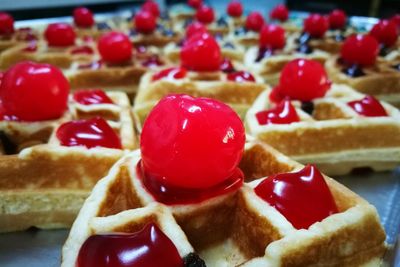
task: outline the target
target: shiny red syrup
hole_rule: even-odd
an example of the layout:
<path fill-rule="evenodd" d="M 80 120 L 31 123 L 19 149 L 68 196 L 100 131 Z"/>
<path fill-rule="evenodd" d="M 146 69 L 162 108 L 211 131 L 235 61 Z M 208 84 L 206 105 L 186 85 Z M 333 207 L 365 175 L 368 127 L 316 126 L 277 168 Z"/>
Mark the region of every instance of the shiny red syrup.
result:
<path fill-rule="evenodd" d="M 387 112 L 381 104 L 375 97 L 371 96 L 365 96 L 363 99 L 349 102 L 348 101 L 348 105 L 359 114 L 368 117 L 375 117 L 388 116 Z"/>
<path fill-rule="evenodd" d="M 307 229 L 313 224 L 321 221 L 331 215 L 339 212 L 334 199 L 326 182 L 319 170 L 313 165 L 308 165 L 298 172 L 278 174 L 264 179 L 254 190 L 257 195 L 276 209 L 297 229 Z"/>
<path fill-rule="evenodd" d="M 220 66 L 220 70 L 223 72 L 227 73 L 231 73 L 235 71 L 235 69 L 233 65 L 232 61 L 227 58 L 223 58 L 225 59 L 223 60 Z"/>
<path fill-rule="evenodd" d="M 38 48 L 37 46 L 37 42 L 35 41 L 33 41 L 29 43 L 26 47 L 22 49 L 22 51 L 27 52 L 36 52 Z"/>
<path fill-rule="evenodd" d="M 277 105 L 277 106 L 271 109 L 264 111 L 263 111 L 256 113 L 256 116 L 257 120 L 260 125 L 273 124 L 289 124 L 294 122 L 298 122 L 301 120 L 300 119 L 295 109 L 289 100 L 285 100 L 281 102 Z"/>
<path fill-rule="evenodd" d="M 79 90 L 73 93 L 73 99 L 77 102 L 84 105 L 103 104 L 113 104 L 112 100 L 105 94 L 105 92 L 99 89 L 94 89 L 90 90 Z"/>
<path fill-rule="evenodd" d="M 155 55 L 145 59 L 142 63 L 141 62 L 142 66 L 149 68 L 155 68 L 164 65 L 164 62 L 156 55 Z"/>
<path fill-rule="evenodd" d="M 171 67 L 173 68 L 168 68 L 160 71 L 156 73 L 152 76 L 152 81 L 156 81 L 164 78 L 169 79 L 181 79 L 185 78 L 187 74 L 187 70 L 185 68 L 179 67 Z"/>
<path fill-rule="evenodd" d="M 235 72 L 234 72 L 227 74 L 227 80 L 232 81 L 239 82 L 237 83 L 250 82 L 255 82 L 255 80 L 254 76 L 250 73 L 246 71 L 237 71 Z"/>
<path fill-rule="evenodd" d="M 131 234 L 123 233 L 119 233 L 96 235 L 90 236 L 83 244 L 79 252 L 76 267 L 154 267 L 158 266 L 167 267 L 183 267 L 184 263 L 177 249 L 171 240 L 160 230 L 158 226 L 153 223 L 148 223 L 141 231 Z"/>
<path fill-rule="evenodd" d="M 61 145 L 70 147 L 73 146 L 85 146 L 86 148 L 101 147 L 120 149 L 122 148 L 120 139 L 114 131 L 103 118 L 99 117 L 95 117 L 95 118 L 83 120 L 70 121 L 63 124 L 56 130 L 56 135 Z"/>
<path fill-rule="evenodd" d="M 71 50 L 71 54 L 85 54 L 89 55 L 94 54 L 94 52 L 92 48 L 88 46 L 78 46 L 80 47 L 76 47 Z"/>

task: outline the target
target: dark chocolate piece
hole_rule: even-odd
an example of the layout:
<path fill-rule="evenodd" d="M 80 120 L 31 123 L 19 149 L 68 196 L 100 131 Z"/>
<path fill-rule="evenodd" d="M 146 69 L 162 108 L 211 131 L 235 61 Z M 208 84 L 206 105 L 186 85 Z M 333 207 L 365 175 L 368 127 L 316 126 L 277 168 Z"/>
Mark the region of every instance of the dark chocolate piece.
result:
<path fill-rule="evenodd" d="M 188 255 L 183 258 L 184 263 L 184 267 L 206 267 L 205 261 L 201 259 L 197 254 L 193 253 L 189 253 Z"/>
<path fill-rule="evenodd" d="M 5 154 L 9 155 L 13 154 L 17 154 L 17 148 L 18 148 L 16 144 L 8 137 L 4 131 L 0 131 L 0 141 L 1 143 Z"/>
<path fill-rule="evenodd" d="M 257 58 L 256 56 L 255 62 L 259 62 L 264 58 L 269 57 L 273 55 L 273 50 L 268 48 L 259 48 Z"/>
<path fill-rule="evenodd" d="M 312 114 L 314 110 L 314 103 L 311 101 L 302 101 L 301 104 L 301 108 L 302 110 L 310 115 L 312 115 Z"/>

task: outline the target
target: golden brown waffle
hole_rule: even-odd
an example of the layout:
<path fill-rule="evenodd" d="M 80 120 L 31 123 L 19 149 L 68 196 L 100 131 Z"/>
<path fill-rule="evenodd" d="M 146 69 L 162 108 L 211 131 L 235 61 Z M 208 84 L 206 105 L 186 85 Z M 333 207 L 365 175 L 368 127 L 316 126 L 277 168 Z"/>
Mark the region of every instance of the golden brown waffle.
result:
<path fill-rule="evenodd" d="M 112 99 L 114 104 L 98 104 L 87 106 L 77 103 L 71 99 L 69 103 L 69 109 L 61 119 L 52 121 L 31 122 L 0 121 L 0 184 L 0 232 L 22 230 L 35 226 L 41 228 L 57 228 L 70 226 L 88 194 L 96 182 L 107 173 L 110 167 L 128 150 L 138 148 L 128 98 L 123 92 L 111 92 L 106 94 Z M 60 124 L 70 120 L 91 118 L 96 116 L 103 117 L 115 131 L 121 140 L 123 150 L 98 147 L 90 149 L 83 147 L 61 147 L 54 133 Z"/>
<path fill-rule="evenodd" d="M 271 107 L 269 100 L 269 91 L 262 92 L 246 115 L 246 126 L 249 134 L 260 140 L 268 143 L 278 150 L 294 159 L 303 163 L 315 163 L 321 171 L 330 175 L 338 175 L 348 173 L 354 168 L 369 167 L 377 171 L 394 169 L 400 162 L 400 111 L 385 102 L 381 102 L 389 115 L 388 117 L 365 117 L 358 115 L 346 102 L 363 99 L 364 95 L 357 92 L 344 85 L 334 84 L 324 98 L 314 99 L 312 116 L 301 109 L 301 103 L 297 101 L 292 101 L 300 118 L 300 122 L 296 122 L 289 124 L 274 124 L 260 125 L 257 120 L 255 114 Z"/>
<path fill-rule="evenodd" d="M 117 162 L 106 177 L 98 182 L 76 219 L 63 249 L 62 260 L 62 267 L 74 267 L 81 244 L 91 235 L 113 232 L 136 232 L 144 223 L 153 222 L 158 224 L 174 243 L 182 257 L 192 249 L 204 259 L 207 266 L 358 266 L 369 262 L 379 263 L 385 249 L 385 233 L 380 224 L 376 209 L 360 197 L 329 177 L 325 178 L 340 212 L 314 224 L 308 230 L 296 230 L 276 209 L 271 207 L 254 193 L 253 188 L 265 178 L 259 178 L 280 173 L 296 171 L 303 166 L 291 160 L 265 144 L 252 141 L 247 144 L 240 167 L 244 171 L 247 183 L 238 191 L 212 198 L 196 204 L 165 206 L 156 202 L 143 186 L 137 175 L 136 166 L 140 158 L 140 151 L 134 151 Z"/>
<path fill-rule="evenodd" d="M 7 49 L 22 43 L 25 43 L 39 39 L 39 34 L 37 30 L 30 28 L 26 27 L 24 28 L 18 28 L 13 34 L 0 36 L 0 53 L 1 53 Z"/>

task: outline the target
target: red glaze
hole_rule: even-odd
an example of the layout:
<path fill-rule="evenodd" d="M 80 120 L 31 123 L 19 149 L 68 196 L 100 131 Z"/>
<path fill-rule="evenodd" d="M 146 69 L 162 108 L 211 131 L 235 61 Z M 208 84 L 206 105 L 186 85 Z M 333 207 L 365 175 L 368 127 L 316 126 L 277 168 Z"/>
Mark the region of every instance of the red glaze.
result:
<path fill-rule="evenodd" d="M 135 29 L 139 32 L 145 34 L 149 34 L 153 32 L 156 28 L 156 17 L 149 11 L 141 10 L 135 15 L 134 19 Z"/>
<path fill-rule="evenodd" d="M 14 33 L 14 21 L 13 17 L 9 14 L 5 12 L 0 12 L 0 35 L 8 35 Z"/>
<path fill-rule="evenodd" d="M 12 116 L 18 120 L 27 121 L 39 121 L 55 119 L 59 118 L 67 108 L 67 103 L 69 91 L 69 84 L 67 80 L 59 69 L 49 64 L 41 64 L 30 62 L 22 62 L 16 64 L 5 72 L 0 88 L 0 101 L 3 105 L 4 113 L 7 115 Z"/>
<path fill-rule="evenodd" d="M 130 41 L 128 36 L 123 33 L 117 32 L 110 32 L 102 35 L 98 42 L 98 49 L 101 56 L 104 61 L 112 63 L 116 63 L 116 64 L 125 62 L 131 60 L 132 56 L 133 45 Z"/>
<path fill-rule="evenodd" d="M 38 48 L 37 46 L 37 42 L 35 41 L 31 41 L 33 42 L 29 42 L 29 43 L 26 47 L 22 49 L 22 51 L 27 52 L 36 52 Z"/>
<path fill-rule="evenodd" d="M 146 59 L 141 63 L 142 65 L 143 66 L 149 68 L 155 68 L 164 65 L 164 62 L 160 60 L 160 59 L 157 54 Z"/>
<path fill-rule="evenodd" d="M 285 45 L 285 31 L 281 26 L 277 25 L 270 24 L 268 25 L 264 25 L 261 30 L 260 32 L 260 36 L 259 43 L 260 47 L 274 50 L 275 49 L 282 49 Z"/>
<path fill-rule="evenodd" d="M 387 47 L 391 47 L 392 46 L 397 42 L 398 36 L 398 29 L 397 24 L 392 21 L 388 20 L 381 20 L 376 24 L 374 25 L 370 32 L 371 35 L 376 38 L 379 42 L 383 44 Z"/>
<path fill-rule="evenodd" d="M 152 76 L 152 80 L 155 81 L 165 78 L 168 79 L 180 79 L 185 78 L 187 74 L 187 70 L 185 68 L 181 67 L 171 67 L 173 68 L 168 68 L 160 71 L 156 73 Z"/>
<path fill-rule="evenodd" d="M 56 136 L 62 146 L 66 146 L 70 147 L 75 146 L 84 146 L 89 149 L 95 147 L 102 147 L 109 148 L 122 149 L 122 147 L 120 139 L 114 131 L 104 119 L 100 117 L 95 117 L 95 118 L 80 120 L 70 121 L 63 124 L 58 128 L 56 132 Z"/>
<path fill-rule="evenodd" d="M 73 99 L 77 102 L 84 105 L 103 104 L 113 104 L 112 100 L 105 94 L 105 92 L 99 89 L 89 89 L 91 90 L 85 89 L 81 89 L 83 90 L 77 90 L 73 95 Z"/>
<path fill-rule="evenodd" d="M 186 29 L 186 39 L 188 39 L 195 35 L 200 34 L 207 33 L 207 29 L 205 25 L 202 23 L 197 21 L 193 21 Z"/>
<path fill-rule="evenodd" d="M 390 18 L 390 22 L 391 21 L 396 24 L 399 29 L 400 27 L 400 14 L 396 14 Z"/>
<path fill-rule="evenodd" d="M 295 109 L 289 100 L 285 100 L 280 102 L 277 106 L 271 109 L 263 111 L 256 113 L 256 117 L 258 122 L 260 125 L 273 124 L 289 124 L 294 122 L 298 122 L 301 120 L 300 119 Z"/>
<path fill-rule="evenodd" d="M 93 14 L 88 8 L 84 7 L 78 7 L 74 9 L 73 14 L 74 23 L 79 27 L 84 28 L 89 28 L 93 26 L 95 22 L 94 19 Z"/>
<path fill-rule="evenodd" d="M 153 223 L 149 223 L 141 230 L 135 233 L 128 234 L 126 233 L 117 233 L 97 235 L 90 236 L 83 244 L 79 252 L 76 267 L 154 267 L 158 266 L 169 267 L 183 267 L 184 265 L 177 249 L 171 240 L 160 230 L 158 226 Z"/>
<path fill-rule="evenodd" d="M 49 24 L 45 31 L 45 37 L 47 41 L 49 46 L 62 47 L 75 45 L 75 39 L 76 35 L 74 30 L 72 26 L 68 24 L 64 23 L 51 23 L 53 24 Z"/>
<path fill-rule="evenodd" d="M 264 19 L 261 13 L 256 11 L 252 11 L 247 17 L 245 23 L 245 27 L 249 30 L 257 32 L 259 32 L 264 24 Z"/>
<path fill-rule="evenodd" d="M 195 9 L 198 9 L 201 5 L 202 7 L 203 2 L 202 0 L 188 0 L 187 2 L 189 6 Z"/>
<path fill-rule="evenodd" d="M 200 22 L 205 24 L 209 24 L 213 22 L 215 18 L 214 11 L 212 8 L 206 5 L 203 5 L 197 9 L 196 14 L 196 19 Z"/>
<path fill-rule="evenodd" d="M 351 64 L 357 64 L 362 66 L 366 66 L 373 65 L 375 62 L 379 52 L 379 47 L 378 43 L 375 38 L 374 38 L 369 35 L 364 35 L 359 34 L 355 35 L 352 35 L 347 38 L 342 45 L 340 53 L 342 58 L 346 63 Z"/>
<path fill-rule="evenodd" d="M 379 101 L 374 97 L 369 95 L 368 95 L 363 98 L 364 99 L 348 102 L 348 105 L 359 114 L 365 116 L 369 117 L 373 117 L 388 116 L 388 115 L 386 111 Z"/>
<path fill-rule="evenodd" d="M 230 73 L 235 71 L 235 69 L 232 63 L 228 58 L 224 58 L 220 66 L 220 70 L 226 73 Z"/>
<path fill-rule="evenodd" d="M 276 209 L 297 229 L 307 229 L 313 224 L 323 220 L 331 215 L 339 212 L 332 194 L 325 180 L 320 172 L 314 165 L 308 165 L 298 172 L 278 174 L 264 179 L 254 190 L 257 195 Z"/>
<path fill-rule="evenodd" d="M 239 82 L 237 83 L 248 82 L 255 82 L 255 80 L 254 76 L 250 73 L 246 71 L 235 71 L 237 72 L 228 73 L 227 76 L 227 80 L 232 81 Z"/>
<path fill-rule="evenodd" d="M 151 0 L 147 0 L 142 6 L 141 9 L 149 12 L 153 14 L 154 17 L 158 18 L 160 15 L 160 10 L 158 5 L 155 1 Z"/>
<path fill-rule="evenodd" d="M 345 12 L 343 10 L 339 9 L 334 9 L 329 15 L 329 24 L 331 29 L 343 29 L 345 26 L 347 21 L 347 17 Z"/>
<path fill-rule="evenodd" d="M 243 7 L 240 1 L 238 0 L 233 0 L 228 4 L 226 12 L 229 16 L 234 17 L 241 17 L 243 13 Z"/>
<path fill-rule="evenodd" d="M 94 53 L 93 49 L 89 46 L 78 46 L 80 47 L 76 47 L 71 50 L 71 54 L 85 54 L 89 55 L 94 54 Z"/>
<path fill-rule="evenodd" d="M 319 14 L 310 14 L 304 21 L 304 31 L 311 35 L 312 37 L 319 38 L 323 37 L 325 33 L 328 29 L 329 27 L 329 23 L 328 19 L 324 16 Z"/>
<path fill-rule="evenodd" d="M 285 5 L 283 4 L 278 4 L 270 13 L 270 19 L 274 20 L 278 20 L 282 22 L 284 22 L 287 20 L 288 20 L 289 15 L 289 11 Z"/>
<path fill-rule="evenodd" d="M 310 101 L 316 98 L 323 97 L 331 85 L 326 72 L 322 65 L 316 61 L 305 59 L 295 59 L 286 64 L 281 73 L 279 87 L 279 91 L 281 94 L 290 98 L 302 101 Z"/>
<path fill-rule="evenodd" d="M 169 95 L 161 100 L 152 110 L 146 120 L 142 132 L 140 145 L 142 156 L 142 166 L 146 176 L 157 180 L 161 184 L 182 189 L 209 189 L 225 183 L 233 176 L 237 179 L 237 168 L 243 153 L 245 138 L 244 126 L 237 114 L 227 105 L 216 100 L 205 98 L 196 98 L 186 95 Z"/>
<path fill-rule="evenodd" d="M 275 86 L 271 91 L 269 95 L 269 100 L 273 103 L 278 104 L 283 100 L 286 98 L 288 99 L 290 98 L 286 96 L 281 93 L 279 85 L 277 86 Z"/>
<path fill-rule="evenodd" d="M 222 60 L 220 48 L 213 36 L 207 33 L 197 34 L 188 39 L 184 44 L 180 53 L 180 57 L 182 66 L 190 70 L 197 71 L 218 71 Z"/>

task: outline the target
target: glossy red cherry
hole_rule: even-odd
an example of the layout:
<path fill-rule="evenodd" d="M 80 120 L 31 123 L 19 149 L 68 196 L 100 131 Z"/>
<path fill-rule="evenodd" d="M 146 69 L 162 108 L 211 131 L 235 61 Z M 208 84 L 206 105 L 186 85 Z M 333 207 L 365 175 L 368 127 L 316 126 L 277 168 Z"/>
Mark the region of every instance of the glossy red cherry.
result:
<path fill-rule="evenodd" d="M 289 12 L 287 8 L 284 4 L 278 4 L 270 13 L 270 19 L 277 20 L 282 21 L 280 22 L 284 22 L 288 19 L 289 15 Z"/>
<path fill-rule="evenodd" d="M 197 189 L 208 188 L 219 184 L 230 178 L 236 171 L 244 149 L 245 135 L 244 126 L 237 114 L 227 105 L 216 100 L 205 98 L 196 98 L 186 95 L 169 95 L 161 100 L 152 110 L 146 120 L 141 135 L 141 147 L 143 167 L 145 172 L 152 177 L 157 177 L 160 182 L 173 186 L 184 188 Z"/>
<path fill-rule="evenodd" d="M 329 15 L 329 24 L 331 29 L 342 29 L 345 27 L 347 19 L 346 13 L 343 10 L 339 9 L 334 9 Z"/>
<path fill-rule="evenodd" d="M 328 19 L 324 16 L 319 14 L 310 14 L 304 21 L 304 31 L 311 35 L 312 37 L 319 38 L 323 37 L 325 33 L 328 29 L 329 27 L 329 23 Z"/>
<path fill-rule="evenodd" d="M 189 6 L 195 9 L 198 9 L 201 5 L 202 7 L 203 2 L 202 0 L 188 0 L 187 2 Z"/>
<path fill-rule="evenodd" d="M 156 28 L 156 17 L 150 12 L 148 11 L 142 10 L 137 13 L 136 14 L 134 18 L 135 29 L 139 32 L 145 34 L 149 34 L 153 32 Z"/>
<path fill-rule="evenodd" d="M 220 70 L 226 73 L 231 73 L 235 71 L 234 65 L 233 64 L 231 60 L 227 58 L 224 58 L 220 66 Z"/>
<path fill-rule="evenodd" d="M 77 102 L 84 105 L 103 104 L 111 104 L 113 103 L 111 99 L 107 96 L 105 92 L 99 89 L 93 89 L 87 90 L 89 89 L 85 89 L 81 90 L 77 90 L 73 95 L 73 99 Z"/>
<path fill-rule="evenodd" d="M 93 14 L 88 8 L 84 7 L 78 7 L 74 9 L 73 14 L 74 23 L 79 27 L 85 28 L 89 28 L 93 26 L 95 22 L 94 19 Z"/>
<path fill-rule="evenodd" d="M 85 54 L 89 55 L 94 54 L 94 53 L 93 49 L 89 46 L 78 46 L 80 47 L 76 47 L 71 50 L 71 54 Z"/>
<path fill-rule="evenodd" d="M 214 37 L 207 33 L 202 34 L 197 34 L 188 39 L 184 44 L 180 53 L 181 62 L 182 66 L 190 70 L 197 71 L 218 71 L 220 67 L 221 61 L 221 53 L 220 48 L 217 42 Z"/>
<path fill-rule="evenodd" d="M 131 60 L 133 47 L 132 43 L 130 41 L 128 36 L 122 33 L 118 32 L 110 32 L 102 35 L 98 42 L 98 49 L 101 56 L 104 61 L 112 63 L 120 63 L 125 62 Z"/>
<path fill-rule="evenodd" d="M 400 27 L 400 14 L 397 14 L 393 15 L 390 19 L 390 21 L 396 24 L 399 29 Z"/>
<path fill-rule="evenodd" d="M 141 230 L 135 233 L 130 234 L 124 233 L 119 233 L 96 235 L 90 236 L 83 244 L 79 252 L 76 267 L 136 267 L 153 267 L 157 266 L 170 267 L 183 267 L 184 265 L 177 249 L 171 240 L 160 230 L 158 226 L 153 223 L 150 223 Z"/>
<path fill-rule="evenodd" d="M 288 99 L 290 98 L 281 93 L 280 87 L 281 86 L 277 85 L 271 91 L 268 98 L 273 103 L 278 104 L 283 100 L 286 98 Z"/>
<path fill-rule="evenodd" d="M 241 17 L 243 13 L 243 7 L 240 1 L 236 0 L 233 0 L 228 4 L 226 12 L 227 12 L 229 16 L 234 17 Z"/>
<path fill-rule="evenodd" d="M 393 22 L 389 20 L 382 20 L 373 26 L 373 27 L 370 32 L 370 34 L 374 37 L 381 43 L 388 47 L 390 47 L 394 45 L 397 41 L 398 37 L 398 29 L 397 25 Z"/>
<path fill-rule="evenodd" d="M 49 120 L 58 118 L 63 114 L 67 107 L 67 103 L 69 91 L 69 84 L 67 80 L 59 69 L 49 64 L 41 64 L 30 62 L 21 62 L 10 68 L 4 75 L 0 88 L 0 102 L 2 102 L 5 114 L 14 117 L 19 120 L 26 121 L 36 121 Z"/>
<path fill-rule="evenodd" d="M 246 29 L 257 32 L 259 32 L 264 24 L 264 19 L 261 13 L 259 12 L 253 11 L 248 15 L 246 19 L 245 24 Z"/>
<path fill-rule="evenodd" d="M 142 6 L 141 9 L 147 11 L 151 12 L 152 13 L 155 18 L 156 16 L 156 18 L 160 16 L 160 11 L 159 6 L 155 1 L 151 0 L 147 0 Z"/>
<path fill-rule="evenodd" d="M 279 90 L 282 95 L 287 96 L 291 99 L 294 99 L 304 101 L 309 101 L 324 96 L 330 87 L 331 83 L 328 78 L 326 71 L 320 63 L 316 61 L 305 59 L 295 59 L 286 64 L 281 73 L 279 86 Z"/>
<path fill-rule="evenodd" d="M 232 81 L 239 82 L 237 83 L 248 82 L 255 82 L 255 80 L 254 76 L 250 73 L 246 71 L 235 71 L 237 72 L 228 73 L 227 76 L 227 80 Z"/>
<path fill-rule="evenodd" d="M 214 10 L 210 7 L 206 5 L 203 5 L 197 9 L 196 14 L 196 19 L 200 22 L 206 24 L 212 23 L 214 20 L 215 19 Z"/>
<path fill-rule="evenodd" d="M 375 97 L 367 95 L 363 99 L 354 101 L 348 102 L 348 105 L 355 111 L 359 114 L 365 116 L 369 117 L 373 117 L 388 116 L 387 112 L 386 111 L 382 105 Z"/>
<path fill-rule="evenodd" d="M 155 81 L 156 81 L 163 78 L 170 79 L 180 79 L 185 78 L 187 74 L 187 70 L 185 68 L 179 67 L 171 67 L 173 68 L 168 68 L 160 71 L 156 73 L 152 76 L 152 80 Z"/>
<path fill-rule="evenodd" d="M 331 215 L 339 212 L 332 194 L 324 178 L 317 168 L 313 165 L 308 165 L 298 172 L 278 174 L 264 179 L 254 190 L 257 195 L 276 209 L 297 229 L 307 229 L 313 224 L 321 221 Z"/>
<path fill-rule="evenodd" d="M 64 23 L 51 23 L 53 24 L 49 24 L 45 31 L 45 37 L 47 41 L 49 46 L 62 47 L 75 45 L 75 39 L 76 35 L 74 30 L 72 26 L 68 24 Z"/>
<path fill-rule="evenodd" d="M 197 21 L 193 21 L 186 29 L 186 38 L 188 39 L 192 37 L 192 36 L 196 34 L 200 34 L 207 33 L 207 29 L 205 25 L 202 23 Z"/>
<path fill-rule="evenodd" d="M 9 14 L 4 12 L 0 12 L 0 35 L 8 35 L 14 33 L 14 21 L 13 17 Z"/>
<path fill-rule="evenodd" d="M 366 66 L 373 65 L 375 62 L 379 52 L 379 47 L 378 43 L 375 38 L 369 35 L 364 35 L 358 34 L 356 35 L 352 35 L 347 38 L 342 45 L 340 53 L 342 58 L 346 63 L 351 64 L 357 64 L 362 66 Z"/>
<path fill-rule="evenodd" d="M 298 122 L 301 120 L 300 119 L 295 109 L 289 100 L 285 100 L 280 102 L 277 106 L 268 110 L 263 111 L 256 113 L 256 118 L 258 122 L 260 125 L 273 124 L 289 124 L 294 122 Z"/>
<path fill-rule="evenodd" d="M 63 124 L 58 128 L 56 132 L 56 136 L 62 146 L 66 146 L 70 147 L 75 146 L 85 146 L 86 148 L 101 147 L 110 148 L 121 149 L 122 147 L 120 139 L 115 132 L 110 126 L 103 118 L 99 117 L 94 118 L 81 120 L 70 121 Z"/>
<path fill-rule="evenodd" d="M 270 24 L 268 25 L 264 25 L 261 30 L 260 33 L 259 44 L 261 48 L 266 48 L 274 50 L 275 49 L 282 49 L 285 45 L 285 31 L 281 26 L 277 25 Z"/>

